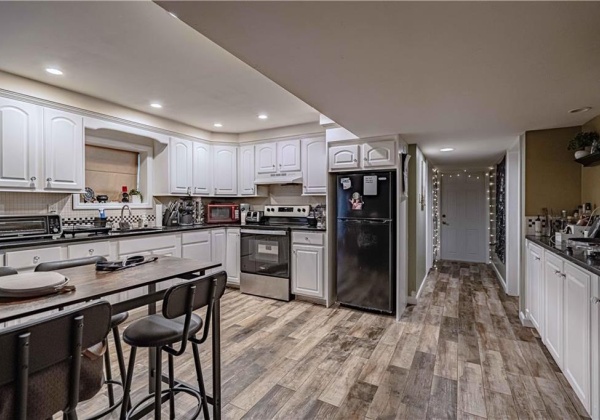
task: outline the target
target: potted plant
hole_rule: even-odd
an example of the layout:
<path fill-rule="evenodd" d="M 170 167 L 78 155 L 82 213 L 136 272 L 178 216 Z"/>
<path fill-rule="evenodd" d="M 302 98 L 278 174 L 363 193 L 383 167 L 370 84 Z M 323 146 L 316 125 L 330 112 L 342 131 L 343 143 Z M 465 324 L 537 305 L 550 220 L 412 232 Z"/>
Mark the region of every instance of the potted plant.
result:
<path fill-rule="evenodd" d="M 599 141 L 600 137 L 598 133 L 594 131 L 587 132 L 580 132 L 569 142 L 568 146 L 568 150 L 575 150 L 575 159 L 579 159 L 586 156 L 590 154 L 590 151 L 593 145 Z"/>
<path fill-rule="evenodd" d="M 129 191 L 129 195 L 132 203 L 137 204 L 139 204 L 143 202 L 143 197 L 142 193 L 138 190 L 134 189 L 132 189 Z"/>

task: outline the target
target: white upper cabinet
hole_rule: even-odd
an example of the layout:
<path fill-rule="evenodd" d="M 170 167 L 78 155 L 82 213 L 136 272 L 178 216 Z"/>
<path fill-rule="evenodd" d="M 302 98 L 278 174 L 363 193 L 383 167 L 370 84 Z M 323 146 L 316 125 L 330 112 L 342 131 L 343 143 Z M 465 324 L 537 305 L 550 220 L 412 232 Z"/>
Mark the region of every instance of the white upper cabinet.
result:
<path fill-rule="evenodd" d="M 83 117 L 74 114 L 56 110 L 44 108 L 43 114 L 44 150 L 44 178 L 43 182 L 46 189 L 67 190 L 84 190 L 84 146 Z"/>
<path fill-rule="evenodd" d="M 385 167 L 394 166 L 396 162 L 396 142 L 393 140 L 387 140 L 385 141 L 368 142 L 362 145 L 363 166 L 364 168 L 379 167 Z"/>
<path fill-rule="evenodd" d="M 300 140 L 289 140 L 287 141 L 281 141 L 277 142 L 277 168 L 279 172 L 292 172 L 301 170 L 300 147 Z"/>
<path fill-rule="evenodd" d="M 193 143 L 188 140 L 181 139 L 170 137 L 169 149 L 170 163 L 169 167 L 170 173 L 170 192 L 174 194 L 188 194 L 192 185 L 192 178 L 193 174 L 192 170 L 193 162 Z"/>
<path fill-rule="evenodd" d="M 302 139 L 302 158 L 303 194 L 308 195 L 323 195 L 326 193 L 327 179 L 327 157 L 325 140 L 321 138 Z"/>
<path fill-rule="evenodd" d="M 0 98 L 0 187 L 30 189 L 36 189 L 38 173 L 37 148 L 39 143 L 40 132 L 38 128 L 42 108 L 31 104 L 15 101 L 10 99 Z"/>
<path fill-rule="evenodd" d="M 240 195 L 255 195 L 255 186 L 254 182 L 255 176 L 255 153 L 253 144 L 248 146 L 241 146 L 239 149 L 239 158 L 240 162 L 239 169 L 239 191 Z"/>
<path fill-rule="evenodd" d="M 211 146 L 207 144 L 194 142 L 193 145 L 193 194 L 204 195 L 210 195 L 212 190 L 212 165 Z"/>
<path fill-rule="evenodd" d="M 214 172 L 213 187 L 215 195 L 223 195 L 228 196 L 237 195 L 237 146 L 215 145 L 213 148 L 213 158 Z"/>
<path fill-rule="evenodd" d="M 359 156 L 359 145 L 341 145 L 339 146 L 332 146 L 329 150 L 329 169 L 332 170 L 358 169 L 360 167 Z"/>
<path fill-rule="evenodd" d="M 276 143 L 268 143 L 256 145 L 255 151 L 256 163 L 256 174 L 269 174 L 277 172 L 277 148 Z"/>

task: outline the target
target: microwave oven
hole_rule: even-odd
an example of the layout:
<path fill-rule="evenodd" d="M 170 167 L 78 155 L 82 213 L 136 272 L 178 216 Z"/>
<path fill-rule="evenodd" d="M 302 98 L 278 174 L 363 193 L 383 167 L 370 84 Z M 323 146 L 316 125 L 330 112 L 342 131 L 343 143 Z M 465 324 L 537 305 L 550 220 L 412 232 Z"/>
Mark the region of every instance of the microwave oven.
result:
<path fill-rule="evenodd" d="M 239 222 L 240 216 L 239 204 L 229 203 L 213 203 L 207 205 L 206 218 L 206 223 L 232 223 Z"/>
<path fill-rule="evenodd" d="M 60 215 L 49 214 L 47 215 L 31 215 L 11 216 L 0 216 L 0 241 L 5 240 L 10 240 L 30 238 L 46 238 L 62 234 L 62 225 Z"/>

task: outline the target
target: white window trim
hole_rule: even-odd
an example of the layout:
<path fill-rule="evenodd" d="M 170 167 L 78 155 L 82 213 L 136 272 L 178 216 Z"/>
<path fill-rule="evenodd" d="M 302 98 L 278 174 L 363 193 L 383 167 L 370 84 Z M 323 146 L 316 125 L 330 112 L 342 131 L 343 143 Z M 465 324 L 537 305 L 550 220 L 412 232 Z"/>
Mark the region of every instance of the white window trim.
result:
<path fill-rule="evenodd" d="M 153 185 L 153 148 L 150 146 L 122 141 L 96 137 L 86 135 L 85 144 L 135 152 L 139 153 L 141 164 L 140 173 L 145 173 L 145 180 L 141 177 L 140 182 L 145 184 L 144 203 L 86 203 L 81 200 L 80 193 L 73 194 L 73 209 L 76 210 L 112 209 L 120 209 L 126 204 L 133 209 L 149 209 L 153 207 L 153 194 L 154 190 Z"/>

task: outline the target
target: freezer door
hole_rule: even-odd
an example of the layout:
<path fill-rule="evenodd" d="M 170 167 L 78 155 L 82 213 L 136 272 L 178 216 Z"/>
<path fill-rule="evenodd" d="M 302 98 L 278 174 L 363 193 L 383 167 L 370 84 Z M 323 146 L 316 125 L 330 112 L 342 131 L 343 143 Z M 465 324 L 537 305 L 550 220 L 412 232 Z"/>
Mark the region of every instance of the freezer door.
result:
<path fill-rule="evenodd" d="M 395 197 L 395 174 L 392 172 L 366 172 L 358 174 L 339 175 L 337 178 L 337 218 L 370 219 L 393 219 L 394 204 L 393 197 Z"/>
<path fill-rule="evenodd" d="M 393 223 L 389 222 L 346 220 L 337 220 L 337 293 L 338 301 L 343 304 L 390 313 L 395 313 L 395 253 L 393 229 Z"/>

